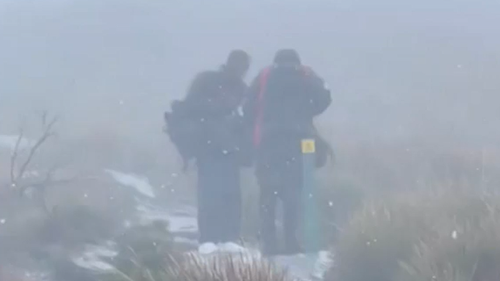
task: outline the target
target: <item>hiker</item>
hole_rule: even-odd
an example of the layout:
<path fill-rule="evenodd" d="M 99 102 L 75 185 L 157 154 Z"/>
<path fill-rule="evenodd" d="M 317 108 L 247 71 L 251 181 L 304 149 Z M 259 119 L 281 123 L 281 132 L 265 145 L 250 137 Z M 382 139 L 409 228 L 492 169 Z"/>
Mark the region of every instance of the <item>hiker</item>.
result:
<path fill-rule="evenodd" d="M 198 176 L 197 190 L 198 194 L 198 224 L 200 235 L 199 240 L 200 244 L 236 242 L 240 237 L 241 205 L 240 174 L 240 168 L 245 162 L 243 155 L 245 150 L 244 139 L 242 132 L 242 116 L 237 112 L 247 88 L 244 78 L 250 66 L 250 56 L 242 50 L 234 50 L 229 55 L 226 62 L 219 70 L 202 72 L 195 77 L 184 100 L 172 102 L 172 112 L 166 113 L 167 129 L 171 139 L 176 145 L 186 164 L 190 159 L 194 159 L 196 163 Z"/>
<path fill-rule="evenodd" d="M 305 138 L 312 138 L 316 139 L 317 167 L 325 165 L 328 146 L 318 135 L 313 124 L 313 118 L 322 113 L 328 108 L 331 102 L 331 95 L 323 80 L 316 75 L 309 67 L 302 65 L 298 53 L 290 48 L 276 52 L 273 65 L 262 70 L 250 86 L 243 108 L 246 125 L 252 127 L 255 159 L 255 173 L 260 187 L 261 237 L 263 253 L 267 255 L 286 254 L 292 254 L 302 252 L 297 236 L 302 185 L 302 171 L 301 140 Z M 284 220 L 285 248 L 283 252 L 278 245 L 276 234 L 275 218 L 277 199 L 283 202 Z"/>

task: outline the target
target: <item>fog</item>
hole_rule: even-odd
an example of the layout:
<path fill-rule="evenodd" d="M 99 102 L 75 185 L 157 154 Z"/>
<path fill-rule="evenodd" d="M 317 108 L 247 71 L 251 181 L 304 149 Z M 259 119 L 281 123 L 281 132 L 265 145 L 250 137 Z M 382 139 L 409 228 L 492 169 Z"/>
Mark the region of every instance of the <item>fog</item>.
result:
<path fill-rule="evenodd" d="M 384 198 L 409 189 L 444 187 L 465 187 L 475 190 L 497 189 L 500 179 L 500 129 L 500 0 L 413 1 L 387 0 L 31 0 L 0 0 L 0 280 L 9 280 L 3 274 L 12 265 L 23 277 L 28 272 L 50 272 L 72 274 L 71 267 L 60 261 L 82 261 L 87 253 L 82 250 L 88 243 L 106 250 L 117 248 L 100 242 L 119 241 L 123 231 L 147 221 L 168 220 L 168 235 L 191 243 L 186 250 L 197 247 L 197 209 L 193 208 L 195 177 L 180 175 L 182 161 L 163 131 L 163 115 L 172 101 L 183 97 L 193 77 L 200 71 L 218 68 L 232 49 L 244 49 L 253 57 L 248 82 L 264 67 L 270 64 L 276 51 L 281 48 L 296 48 L 305 64 L 312 67 L 331 86 L 333 103 L 316 121 L 323 136 L 330 142 L 338 157 L 333 166 L 327 164 L 318 177 L 318 196 L 307 196 L 316 200 L 321 215 L 306 220 L 320 220 L 324 237 L 341 229 L 365 199 Z M 242 174 L 242 237 L 254 239 L 259 229 L 259 189 L 250 174 Z M 31 148 L 20 152 L 7 142 L 16 140 L 21 128 L 28 139 L 36 140 L 41 134 L 38 114 L 44 110 L 57 117 L 56 136 L 44 142 L 41 149 L 29 141 L 20 141 L 21 146 Z M 293 270 L 302 271 L 303 260 L 281 262 Z M 227 209 L 231 200 L 223 199 L 216 205 Z M 370 226 L 378 221 L 367 215 Z M 55 280 L 77 280 L 65 276 Z M 393 221 L 407 222 L 404 216 Z M 414 229 L 405 226 L 390 229 Z M 367 257 L 385 257 L 370 253 Z M 411 144 L 424 149 L 410 149 Z M 362 247 L 371 243 L 363 240 Z"/>
<path fill-rule="evenodd" d="M 342 1 L 333 0 L 283 1 L 208 1 L 58 0 L 30 1 L 26 0 L 1 0 L 0 8 L 0 134 L 15 134 L 23 118 L 36 110 L 47 110 L 62 117 L 60 133 L 68 137 L 77 137 L 113 132 L 123 138 L 132 138 L 161 158 L 165 156 L 158 150 L 169 142 L 161 132 L 163 111 L 167 110 L 172 99 L 183 97 L 190 81 L 197 72 L 218 67 L 232 48 L 243 48 L 252 55 L 252 68 L 248 80 L 261 68 L 270 63 L 276 49 L 284 47 L 293 47 L 299 51 L 305 64 L 312 66 L 330 85 L 333 95 L 333 105 L 318 121 L 334 142 L 335 138 L 391 141 L 405 139 L 418 139 L 483 146 L 499 143 L 500 133 L 497 129 L 500 119 L 498 108 L 500 85 L 497 76 L 500 71 L 500 3 L 493 0 L 461 1 L 418 1 L 372 0 Z"/>

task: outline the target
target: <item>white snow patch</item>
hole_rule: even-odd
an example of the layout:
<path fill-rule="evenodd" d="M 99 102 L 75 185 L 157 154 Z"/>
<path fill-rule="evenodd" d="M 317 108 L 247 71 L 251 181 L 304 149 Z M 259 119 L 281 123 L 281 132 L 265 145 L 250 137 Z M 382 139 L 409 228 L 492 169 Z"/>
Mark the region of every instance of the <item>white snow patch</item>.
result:
<path fill-rule="evenodd" d="M 180 232 L 196 232 L 198 229 L 197 224 L 197 220 L 195 216 L 183 215 L 176 215 L 171 213 L 166 210 L 156 209 L 143 205 L 138 205 L 136 208 L 137 211 L 141 213 L 140 216 L 141 220 L 145 223 L 159 220 L 168 222 L 168 230 L 173 233 Z"/>
<path fill-rule="evenodd" d="M 199 245 L 198 244 L 198 241 L 195 239 L 191 239 L 183 237 L 174 237 L 173 239 L 174 243 L 189 244 L 195 246 Z"/>
<path fill-rule="evenodd" d="M 104 170 L 109 174 L 118 182 L 123 185 L 135 188 L 140 193 L 153 199 L 155 196 L 153 189 L 147 178 L 131 174 L 128 174 L 112 170 L 106 169 L 108 170 Z"/>
<path fill-rule="evenodd" d="M 198 231 L 197 223 L 196 218 L 189 217 L 185 216 L 170 216 L 168 219 L 169 227 L 169 231 L 172 232 L 179 232 L 194 231 Z"/>
<path fill-rule="evenodd" d="M 218 247 L 213 243 L 204 243 L 200 245 L 198 249 L 198 252 L 203 255 L 207 255 L 212 254 L 218 251 Z"/>
<path fill-rule="evenodd" d="M 328 270 L 332 266 L 334 262 L 332 254 L 328 251 L 320 251 L 318 254 L 318 258 L 315 263 L 311 274 L 312 277 L 318 279 L 323 280 L 325 274 Z"/>
<path fill-rule="evenodd" d="M 84 256 L 77 257 L 73 259 L 73 262 L 78 266 L 92 271 L 105 272 L 110 271 L 114 271 L 115 269 L 113 266 L 108 263 L 102 261 L 92 256 L 88 256 L 82 255 Z"/>
<path fill-rule="evenodd" d="M 78 256 L 73 258 L 72 260 L 77 266 L 93 271 L 102 272 L 106 272 L 116 270 L 113 266 L 108 263 L 101 260 L 103 258 L 110 258 L 115 257 L 118 253 L 110 249 L 110 242 L 109 245 L 103 245 L 99 246 L 95 245 L 88 245 L 85 250 L 82 254 Z"/>
<path fill-rule="evenodd" d="M 214 244 L 210 242 L 202 244 L 198 247 L 198 252 L 192 253 L 195 255 L 207 256 L 211 256 L 221 254 L 227 254 L 234 255 L 237 257 L 241 257 L 245 256 L 248 258 L 261 258 L 260 252 L 256 249 L 247 248 L 231 242 Z M 199 257 L 202 258 L 204 257 Z"/>
<path fill-rule="evenodd" d="M 98 245 L 88 245 L 86 248 L 86 252 L 91 253 L 95 256 L 102 257 L 106 257 L 110 258 L 114 257 L 118 255 L 118 251 L 117 253 L 116 251 L 109 249 L 115 245 L 113 242 L 109 242 L 105 244 L 107 245 L 96 246 Z"/>

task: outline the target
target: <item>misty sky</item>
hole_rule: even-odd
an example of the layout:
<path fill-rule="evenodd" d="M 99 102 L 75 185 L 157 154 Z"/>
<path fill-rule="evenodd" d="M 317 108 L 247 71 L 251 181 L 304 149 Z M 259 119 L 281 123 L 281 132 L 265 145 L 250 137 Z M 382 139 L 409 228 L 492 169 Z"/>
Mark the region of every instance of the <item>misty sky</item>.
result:
<path fill-rule="evenodd" d="M 161 134 L 162 114 L 172 99 L 181 97 L 196 72 L 218 66 L 231 48 L 242 48 L 249 51 L 253 58 L 252 75 L 270 62 L 277 48 L 296 47 L 306 64 L 310 65 L 328 81 L 333 91 L 334 102 L 330 110 L 319 120 L 322 126 L 337 135 L 368 139 L 413 137 L 470 142 L 477 144 L 500 143 L 500 112 L 499 108 L 500 96 L 500 2 L 495 0 L 451 1 L 298 0 L 215 0 L 209 1 L 181 0 L 0 0 L 0 133 L 10 133 L 18 127 L 19 115 L 33 110 L 48 109 L 64 116 L 68 132 L 90 132 L 103 121 L 110 126 L 119 126 L 131 134 Z"/>

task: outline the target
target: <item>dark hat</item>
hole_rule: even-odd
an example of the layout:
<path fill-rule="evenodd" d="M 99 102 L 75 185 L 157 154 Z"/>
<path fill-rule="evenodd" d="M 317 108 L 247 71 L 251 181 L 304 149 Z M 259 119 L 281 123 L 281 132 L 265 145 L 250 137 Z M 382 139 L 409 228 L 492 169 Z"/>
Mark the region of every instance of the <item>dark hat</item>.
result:
<path fill-rule="evenodd" d="M 284 64 L 301 64 L 301 61 L 299 55 L 297 51 L 293 49 L 282 49 L 276 52 L 274 59 L 274 63 L 279 65 Z"/>
<path fill-rule="evenodd" d="M 247 52 L 238 49 L 236 50 L 231 51 L 227 58 L 226 65 L 235 65 L 248 64 L 250 59 L 250 57 Z"/>

